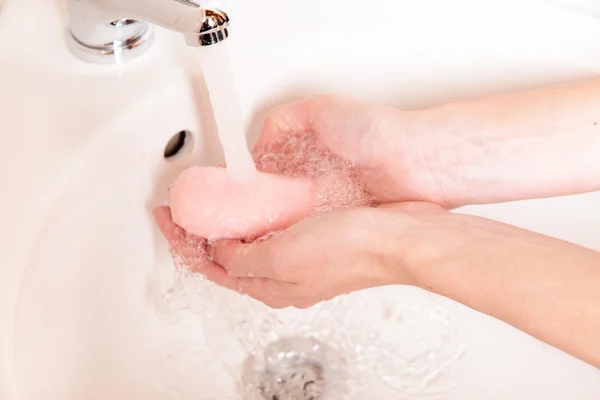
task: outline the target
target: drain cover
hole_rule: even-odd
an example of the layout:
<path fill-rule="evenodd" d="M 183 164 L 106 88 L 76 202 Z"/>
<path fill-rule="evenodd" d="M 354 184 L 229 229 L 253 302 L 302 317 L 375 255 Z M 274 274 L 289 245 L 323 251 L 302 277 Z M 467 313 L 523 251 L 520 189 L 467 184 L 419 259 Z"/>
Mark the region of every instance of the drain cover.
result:
<path fill-rule="evenodd" d="M 260 384 L 259 389 L 263 397 L 267 400 L 318 400 L 324 392 L 325 384 L 322 365 L 318 362 L 309 358 L 302 354 L 293 352 L 284 353 L 278 360 L 272 360 L 266 371 Z"/>
<path fill-rule="evenodd" d="M 246 390 L 250 391 L 246 397 L 253 400 L 320 400 L 334 398 L 333 394 L 340 394 L 345 386 L 345 363 L 336 352 L 322 343 L 313 339 L 298 337 L 288 337 L 271 343 L 263 352 L 252 356 L 245 375 Z"/>

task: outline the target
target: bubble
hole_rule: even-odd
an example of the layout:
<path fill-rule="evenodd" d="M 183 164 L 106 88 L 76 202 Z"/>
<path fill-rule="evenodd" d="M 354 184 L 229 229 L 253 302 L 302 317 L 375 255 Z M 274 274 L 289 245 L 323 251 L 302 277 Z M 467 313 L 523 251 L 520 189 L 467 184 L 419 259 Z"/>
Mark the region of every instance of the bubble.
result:
<path fill-rule="evenodd" d="M 225 360 L 224 349 L 231 347 L 229 331 L 244 354 L 255 355 L 282 338 L 297 336 L 314 339 L 326 344 L 336 356 L 328 357 L 327 367 L 331 374 L 328 378 L 328 386 L 348 389 L 345 399 L 364 398 L 375 389 L 385 393 L 394 393 L 384 398 L 398 398 L 399 394 L 411 398 L 419 398 L 434 394 L 433 383 L 462 357 L 465 347 L 453 314 L 445 307 L 433 302 L 418 304 L 398 304 L 397 297 L 378 296 L 372 291 L 367 295 L 355 297 L 350 303 L 344 295 L 304 310 L 271 310 L 265 305 L 247 296 L 221 288 L 201 278 L 200 274 L 192 272 L 199 266 L 213 260 L 214 249 L 212 241 L 182 233 L 172 252 L 176 267 L 175 285 L 164 295 L 162 313 L 173 325 L 186 328 L 186 332 L 205 330 L 209 341 L 202 346 L 186 342 L 178 353 L 170 353 L 170 357 L 184 361 L 187 368 L 197 359 L 206 359 L 206 348 L 210 349 L 211 359 L 216 353 Z M 315 181 L 318 187 L 315 210 L 317 214 L 339 208 L 376 206 L 377 204 L 353 163 L 338 156 L 321 144 L 313 133 L 292 134 L 262 143 L 252 152 L 258 171 L 278 174 L 294 178 L 309 178 Z M 273 231 L 255 240 L 261 242 L 277 237 L 283 231 Z M 170 385 L 179 389 L 186 386 L 177 380 Z M 378 318 L 377 329 L 372 329 L 374 316 Z M 337 356 L 341 356 L 343 364 L 336 361 Z"/>
<path fill-rule="evenodd" d="M 315 213 L 320 213 L 339 208 L 376 206 L 377 203 L 372 195 L 368 192 L 366 184 L 362 181 L 356 169 L 352 163 L 338 156 L 325 146 L 321 144 L 313 132 L 289 134 L 257 145 L 252 153 L 257 169 L 262 172 L 284 175 L 293 178 L 313 179 L 316 183 L 318 188 L 315 201 Z M 176 265 L 193 269 L 203 262 L 212 261 L 207 240 L 188 234 L 184 234 L 184 243 L 178 243 L 174 248 L 173 255 Z M 255 240 L 262 242 L 271 239 L 282 231 L 268 233 Z M 234 225 L 240 221 L 231 220 L 224 216 L 220 216 L 225 226 Z M 183 250 L 191 247 L 195 249 L 195 254 L 191 257 Z M 277 219 L 274 215 L 272 220 Z"/>
<path fill-rule="evenodd" d="M 318 183 L 318 188 L 315 207 L 315 212 L 320 213 L 339 208 L 376 206 L 377 204 L 373 196 L 369 193 L 366 185 L 361 179 L 352 163 L 338 156 L 325 146 L 321 144 L 313 132 L 290 134 L 270 141 L 264 142 L 255 147 L 253 155 L 257 169 L 262 172 L 275 173 L 295 178 L 310 178 Z M 277 234 L 269 233 L 258 240 L 262 241 L 268 240 Z"/>
<path fill-rule="evenodd" d="M 369 194 L 366 186 L 360 179 L 353 165 L 335 154 L 319 142 L 317 137 L 313 132 L 290 134 L 262 143 L 255 148 L 252 155 L 258 171 L 278 174 L 294 178 L 311 178 L 318 184 L 315 212 L 319 213 L 342 207 L 376 206 L 373 196 Z M 171 251 L 175 265 L 176 283 L 170 292 L 176 292 L 177 296 L 170 293 L 167 302 L 186 303 L 192 308 L 196 300 L 206 304 L 208 292 L 198 271 L 203 265 L 213 261 L 214 247 L 212 241 L 183 232 L 179 240 L 173 244 Z M 272 239 L 283 231 L 279 230 L 268 233 L 255 240 L 261 242 Z M 272 313 L 263 322 L 270 328 L 275 324 Z M 233 326 L 247 328 L 243 321 L 236 321 Z M 222 220 L 226 225 L 229 221 L 223 216 Z M 203 294 L 204 301 L 195 296 Z M 249 330 L 242 329 L 246 334 Z M 198 286 L 202 283 L 203 289 Z"/>

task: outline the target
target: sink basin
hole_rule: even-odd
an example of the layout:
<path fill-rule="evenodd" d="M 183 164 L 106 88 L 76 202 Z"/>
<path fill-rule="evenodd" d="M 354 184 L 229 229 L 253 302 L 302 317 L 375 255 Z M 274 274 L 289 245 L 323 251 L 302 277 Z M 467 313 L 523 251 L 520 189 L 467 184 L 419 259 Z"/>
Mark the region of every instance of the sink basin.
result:
<path fill-rule="evenodd" d="M 341 393 L 332 393 L 329 398 L 358 390 L 371 380 L 380 378 L 381 385 L 363 389 L 379 397 L 405 391 L 428 390 L 428 384 L 463 357 L 465 343 L 454 316 L 442 302 L 415 290 L 401 290 L 407 301 L 396 305 L 396 294 L 384 290 L 337 300 L 308 311 L 285 310 L 276 313 L 248 298 L 218 288 L 198 278 L 180 283 L 176 280 L 170 254 L 151 217 L 152 207 L 165 203 L 168 186 L 182 170 L 194 164 L 214 165 L 223 161 L 213 129 L 202 121 L 210 120 L 210 110 L 192 76 L 177 71 L 152 78 L 153 84 L 147 91 L 132 82 L 126 86 L 140 91 L 135 104 L 113 114 L 110 122 L 97 127 L 91 139 L 61 168 L 35 209 L 27 245 L 22 254 L 23 271 L 14 316 L 14 338 L 10 350 L 19 399 L 89 399 L 164 398 L 199 399 L 238 398 L 240 381 L 248 397 L 257 393 L 244 388 L 246 359 L 280 337 L 316 338 L 331 350 L 342 366 L 327 374 L 332 385 L 339 384 Z M 184 144 L 177 154 L 165 159 L 165 147 L 178 132 L 187 132 Z M 369 344 L 377 338 L 389 346 L 388 355 Z M 398 367 L 411 372 L 397 382 L 393 377 Z M 332 330 L 332 319 L 348 329 Z M 380 326 L 381 333 L 365 327 L 365 323 Z M 395 334 L 404 331 L 404 340 L 396 341 Z M 247 384 L 260 383 L 260 376 Z"/>
<path fill-rule="evenodd" d="M 95 390 L 94 398 L 152 398 L 152 385 L 144 385 L 151 393 L 138 393 L 132 387 L 137 378 L 123 379 L 131 373 L 145 380 L 152 376 L 145 370 L 151 362 L 144 355 L 152 355 L 151 348 L 159 349 L 158 338 L 139 331 L 158 332 L 145 317 L 147 276 L 157 264 L 169 265 L 169 258 L 151 220 L 151 207 L 165 202 L 168 185 L 182 169 L 194 162 L 218 162 L 219 150 L 200 124 L 201 111 L 191 91 L 193 86 L 186 78 L 176 75 L 162 80 L 157 76 L 149 93 L 139 92 L 139 100 L 106 126 L 98 128 L 97 140 L 90 140 L 52 182 L 53 191 L 47 191 L 38 214 L 50 217 L 37 219 L 26 255 L 24 272 L 15 321 L 15 369 L 23 398 L 89 398 L 90 384 L 99 385 L 107 391 Z M 176 157 L 164 160 L 164 150 L 171 137 L 181 131 L 190 132 L 185 144 Z M 114 352 L 116 347 L 133 351 Z M 71 387 L 72 382 L 78 382 L 79 387 Z M 143 346 L 135 350 L 135 342 Z"/>
<path fill-rule="evenodd" d="M 366 290 L 305 310 L 272 310 L 241 295 L 223 290 L 199 278 L 177 275 L 166 244 L 151 219 L 151 208 L 166 201 L 167 187 L 180 172 L 191 165 L 216 165 L 223 160 L 196 54 L 185 47 L 181 37 L 157 28 L 156 46 L 144 56 L 124 66 L 91 66 L 73 58 L 64 47 L 64 1 L 6 1 L 0 17 L 0 181 L 4 191 L 0 204 L 0 397 L 7 400 L 154 399 L 258 400 L 285 388 L 271 386 L 274 376 L 297 373 L 303 389 L 326 400 L 423 398 L 442 399 L 596 399 L 600 389 L 599 371 L 500 322 L 444 298 L 405 286 Z M 413 109 L 460 98 L 587 77 L 599 72 L 600 58 L 600 26 L 595 19 L 546 6 L 540 1 L 511 1 L 493 6 L 470 2 L 374 0 L 367 11 L 357 0 L 312 0 L 297 8 L 276 0 L 231 1 L 231 18 L 240 33 L 231 37 L 231 52 L 250 139 L 256 139 L 264 114 L 271 106 L 317 92 L 337 92 Z M 501 220 L 600 250 L 598 193 L 458 210 Z M 262 359 L 272 351 L 295 355 L 265 366 Z M 357 28 L 355 22 L 366 14 L 378 16 L 378 24 Z M 315 23 L 314 12 L 330 17 L 327 24 Z M 18 43 L 32 43 L 26 52 Z M 477 21 L 465 15 L 482 15 Z"/>

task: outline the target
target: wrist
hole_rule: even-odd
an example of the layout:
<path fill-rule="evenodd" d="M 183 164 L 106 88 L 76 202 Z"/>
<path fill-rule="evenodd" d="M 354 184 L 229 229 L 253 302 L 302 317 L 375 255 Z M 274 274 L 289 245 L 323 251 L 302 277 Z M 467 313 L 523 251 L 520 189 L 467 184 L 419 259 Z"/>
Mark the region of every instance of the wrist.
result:
<path fill-rule="evenodd" d="M 461 195 L 460 183 L 457 178 L 456 163 L 462 156 L 460 139 L 454 135 L 452 129 L 446 129 L 438 112 L 434 109 L 414 111 L 395 110 L 394 119 L 384 127 L 383 135 L 388 139 L 381 141 L 385 147 L 382 151 L 385 155 L 384 159 L 387 165 L 387 173 L 396 178 L 396 185 L 403 188 L 404 198 L 383 199 L 391 202 L 404 201 L 424 201 L 436 204 L 448 209 L 463 205 L 465 199 Z"/>
<path fill-rule="evenodd" d="M 383 205 L 376 209 L 378 213 L 377 230 L 377 240 L 373 241 L 375 254 L 385 272 L 386 285 L 409 285 L 431 290 L 432 283 L 431 278 L 435 279 L 435 270 L 443 264 L 455 259 L 460 252 L 455 249 L 461 248 L 461 243 L 466 243 L 459 229 L 464 223 L 458 220 L 462 215 L 452 213 L 435 204 L 420 202 L 407 202 Z"/>
<path fill-rule="evenodd" d="M 474 157 L 484 152 L 476 141 L 470 140 L 465 140 L 463 128 L 455 125 L 452 117 L 447 115 L 453 111 L 447 111 L 445 107 L 437 107 L 416 112 L 414 125 L 415 129 L 414 135 L 419 138 L 418 149 L 422 155 L 422 168 L 427 177 L 430 185 L 429 189 L 434 193 L 437 199 L 436 203 L 447 209 L 451 209 L 466 205 L 471 202 L 469 188 L 465 186 L 462 178 L 465 170 L 479 163 Z"/>

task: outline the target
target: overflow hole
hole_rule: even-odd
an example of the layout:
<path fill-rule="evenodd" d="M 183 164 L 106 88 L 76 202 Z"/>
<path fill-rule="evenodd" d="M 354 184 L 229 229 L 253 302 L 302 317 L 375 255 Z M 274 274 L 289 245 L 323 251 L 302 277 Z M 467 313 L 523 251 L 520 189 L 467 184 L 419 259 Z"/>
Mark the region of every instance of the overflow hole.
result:
<path fill-rule="evenodd" d="M 164 151 L 164 155 L 165 159 L 171 158 L 182 152 L 183 148 L 189 147 L 189 142 L 191 141 L 192 137 L 191 133 L 186 130 L 182 130 L 174 135 L 169 141 L 166 146 Z"/>

